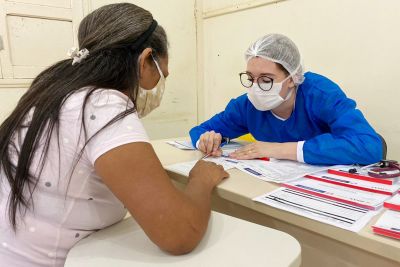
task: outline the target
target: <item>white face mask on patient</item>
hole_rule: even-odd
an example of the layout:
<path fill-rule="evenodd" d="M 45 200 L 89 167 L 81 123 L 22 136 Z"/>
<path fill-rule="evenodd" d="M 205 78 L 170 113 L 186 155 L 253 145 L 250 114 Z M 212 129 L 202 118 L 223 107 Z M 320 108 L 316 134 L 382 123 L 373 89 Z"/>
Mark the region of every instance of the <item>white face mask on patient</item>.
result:
<path fill-rule="evenodd" d="M 247 96 L 249 100 L 257 110 L 264 111 L 271 110 L 277 107 L 290 98 L 293 92 L 291 89 L 289 93 L 284 100 L 279 94 L 282 89 L 283 83 L 292 76 L 289 76 L 279 83 L 274 83 L 269 91 L 264 91 L 260 89 L 257 83 L 253 83 L 253 84 L 248 90 Z"/>
<path fill-rule="evenodd" d="M 153 60 L 158 70 L 160 77 L 160 78 L 157 84 L 153 89 L 149 90 L 147 90 L 139 86 L 139 92 L 137 100 L 137 110 L 139 118 L 143 118 L 160 105 L 164 93 L 165 87 L 165 78 L 157 61 L 153 58 Z"/>

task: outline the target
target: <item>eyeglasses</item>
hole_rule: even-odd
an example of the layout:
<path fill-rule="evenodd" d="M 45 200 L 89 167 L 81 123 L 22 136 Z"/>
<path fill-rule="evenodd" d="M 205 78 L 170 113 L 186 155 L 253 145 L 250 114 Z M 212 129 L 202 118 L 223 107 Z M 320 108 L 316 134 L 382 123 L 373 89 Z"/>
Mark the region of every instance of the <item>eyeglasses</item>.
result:
<path fill-rule="evenodd" d="M 268 91 L 271 90 L 272 87 L 274 82 L 274 79 L 264 75 L 262 75 L 257 78 L 257 83 L 259 88 L 264 91 Z M 241 72 L 243 73 L 239 73 L 241 83 L 244 87 L 249 88 L 254 85 L 253 84 L 255 79 L 251 74 L 246 72 Z"/>

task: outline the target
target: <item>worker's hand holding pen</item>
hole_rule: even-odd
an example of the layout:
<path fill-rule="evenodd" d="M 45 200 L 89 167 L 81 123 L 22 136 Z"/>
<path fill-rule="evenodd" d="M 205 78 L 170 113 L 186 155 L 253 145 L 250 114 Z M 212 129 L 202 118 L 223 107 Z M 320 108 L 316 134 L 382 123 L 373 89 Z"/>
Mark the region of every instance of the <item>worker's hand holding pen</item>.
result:
<path fill-rule="evenodd" d="M 198 149 L 204 153 L 208 156 L 213 156 L 217 157 L 222 155 L 222 151 L 221 147 L 229 142 L 229 139 L 224 137 L 219 133 L 217 133 L 213 131 L 210 131 L 203 133 L 200 137 L 198 145 Z"/>

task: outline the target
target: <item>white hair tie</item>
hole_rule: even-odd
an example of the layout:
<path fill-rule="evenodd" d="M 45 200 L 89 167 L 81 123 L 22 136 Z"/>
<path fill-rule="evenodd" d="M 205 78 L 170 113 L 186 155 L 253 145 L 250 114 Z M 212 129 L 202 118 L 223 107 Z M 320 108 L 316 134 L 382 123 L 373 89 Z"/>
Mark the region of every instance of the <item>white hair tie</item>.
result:
<path fill-rule="evenodd" d="M 85 48 L 78 50 L 79 49 L 75 47 L 71 47 L 73 48 L 70 48 L 67 54 L 72 60 L 73 58 L 72 65 L 74 65 L 77 63 L 79 63 L 89 55 L 89 50 Z"/>

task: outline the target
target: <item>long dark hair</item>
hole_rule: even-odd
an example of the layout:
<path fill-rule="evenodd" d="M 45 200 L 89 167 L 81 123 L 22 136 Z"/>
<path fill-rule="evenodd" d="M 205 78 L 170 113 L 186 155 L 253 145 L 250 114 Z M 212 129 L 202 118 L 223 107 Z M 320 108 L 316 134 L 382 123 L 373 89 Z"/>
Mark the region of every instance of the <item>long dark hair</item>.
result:
<path fill-rule="evenodd" d="M 145 41 L 141 37 L 154 22 L 151 13 L 135 5 L 127 3 L 120 3 L 103 6 L 89 14 L 80 22 L 78 37 L 80 49 L 86 48 L 91 53 L 78 64 L 72 65 L 72 59 L 62 60 L 43 71 L 34 79 L 30 87 L 20 100 L 12 113 L 0 126 L 0 172 L 7 180 L 10 186 L 10 193 L 8 201 L 8 212 L 11 225 L 15 231 L 17 227 L 16 219 L 18 211 L 26 210 L 32 202 L 32 196 L 37 184 L 44 165 L 53 131 L 58 132 L 60 110 L 63 104 L 70 95 L 84 87 L 90 88 L 83 103 L 83 110 L 89 97 L 98 88 L 108 88 L 125 92 L 135 105 L 138 92 L 138 59 L 140 54 L 146 47 L 150 47 L 154 56 L 167 57 L 167 40 L 165 32 L 162 27 L 157 26 L 152 34 Z M 38 174 L 33 175 L 30 168 L 37 148 L 44 143 Z M 19 150 L 14 139 L 15 133 L 23 129 L 27 131 Z M 105 127 L 135 111 L 134 107 L 127 110 L 113 118 Z M 82 116 L 82 126 L 86 136 L 85 119 Z M 17 155 L 17 162 L 13 162 L 12 157 Z M 141 38 L 141 45 L 137 45 Z M 28 116 L 29 122 L 25 123 Z M 26 189 L 29 194 L 25 194 Z"/>

